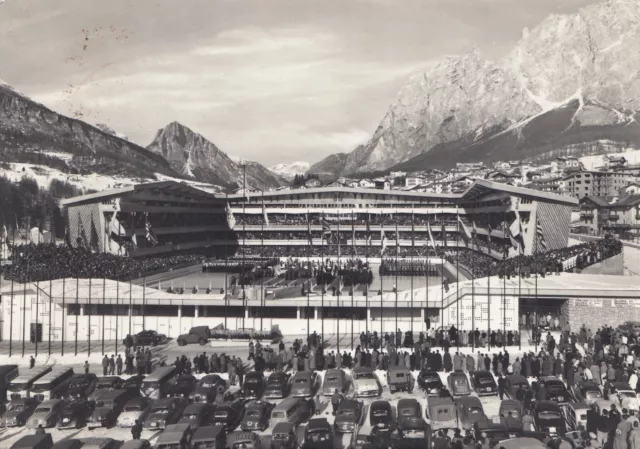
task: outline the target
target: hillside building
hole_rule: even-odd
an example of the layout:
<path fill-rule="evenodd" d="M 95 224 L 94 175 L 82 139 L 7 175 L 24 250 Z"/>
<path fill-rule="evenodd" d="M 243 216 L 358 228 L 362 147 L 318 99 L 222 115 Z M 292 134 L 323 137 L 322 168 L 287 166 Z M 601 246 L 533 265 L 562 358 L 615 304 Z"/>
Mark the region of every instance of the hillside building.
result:
<path fill-rule="evenodd" d="M 640 236 L 640 195 L 623 195 L 619 196 L 588 196 L 580 199 L 580 221 L 581 225 L 587 227 L 592 235 L 602 235 L 607 233 L 611 233 L 616 235 L 620 238 L 636 241 Z"/>

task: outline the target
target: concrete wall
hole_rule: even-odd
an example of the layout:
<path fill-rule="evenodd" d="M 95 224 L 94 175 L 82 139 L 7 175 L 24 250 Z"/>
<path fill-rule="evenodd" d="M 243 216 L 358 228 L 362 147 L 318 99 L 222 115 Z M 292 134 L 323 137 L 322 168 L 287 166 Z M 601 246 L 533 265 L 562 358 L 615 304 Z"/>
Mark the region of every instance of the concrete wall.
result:
<path fill-rule="evenodd" d="M 640 244 L 626 241 L 622 241 L 624 247 L 623 252 L 623 274 L 627 276 L 640 276 Z M 575 234 L 571 234 L 569 241 L 570 246 L 584 242 L 598 240 L 600 237 Z M 599 274 L 608 274 L 606 273 L 598 273 Z"/>
<path fill-rule="evenodd" d="M 566 301 L 562 308 L 562 313 L 565 318 L 571 327 L 571 331 L 576 331 L 584 324 L 594 332 L 604 324 L 615 327 L 627 321 L 640 321 L 640 300 L 616 299 L 592 299 L 574 298 Z M 602 318 L 606 315 L 606 321 Z"/>
<path fill-rule="evenodd" d="M 580 271 L 581 273 L 588 274 L 616 275 L 624 275 L 624 254 L 619 254 L 603 261 L 587 267 Z"/>

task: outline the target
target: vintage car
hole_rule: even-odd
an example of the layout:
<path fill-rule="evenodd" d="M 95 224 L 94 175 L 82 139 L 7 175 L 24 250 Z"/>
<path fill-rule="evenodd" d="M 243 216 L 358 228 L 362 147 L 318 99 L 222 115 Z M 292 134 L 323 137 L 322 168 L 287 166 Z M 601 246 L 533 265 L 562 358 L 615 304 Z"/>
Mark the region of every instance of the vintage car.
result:
<path fill-rule="evenodd" d="M 356 432 L 359 424 L 361 420 L 364 409 L 363 402 L 352 399 L 345 399 L 340 404 L 336 412 L 334 428 L 335 428 L 336 432 L 345 433 L 351 433 Z"/>
<path fill-rule="evenodd" d="M 371 427 L 376 429 L 379 431 L 383 431 L 387 432 L 392 430 L 395 426 L 394 424 L 392 407 L 388 401 L 382 400 L 378 400 L 373 402 L 372 402 L 369 408 L 369 420 Z"/>
<path fill-rule="evenodd" d="M 155 346 L 159 344 L 165 343 L 167 339 L 166 335 L 160 334 L 153 330 L 144 330 L 133 336 L 133 340 L 134 346 Z"/>
<path fill-rule="evenodd" d="M 404 418 L 418 417 L 422 418 L 422 413 L 420 403 L 416 399 L 412 398 L 405 398 L 399 400 L 396 407 L 397 411 L 397 420 L 398 426 L 400 426 Z"/>
<path fill-rule="evenodd" d="M 290 388 L 291 375 L 287 373 L 283 372 L 274 372 L 268 377 L 264 394 L 264 397 L 269 399 L 273 398 L 275 399 L 284 398 L 288 396 Z"/>
<path fill-rule="evenodd" d="M 226 449 L 226 432 L 222 426 L 204 426 L 196 429 L 193 434 L 191 440 L 192 449 Z"/>
<path fill-rule="evenodd" d="M 298 398 L 305 398 L 312 397 L 316 392 L 319 386 L 320 378 L 316 372 L 311 372 L 303 371 L 295 374 L 292 380 L 291 391 L 291 396 Z"/>
<path fill-rule="evenodd" d="M 522 421 L 524 413 L 523 403 L 513 399 L 506 399 L 501 401 L 499 409 L 499 415 L 503 420 L 511 416 L 512 419 L 517 420 L 522 427 Z"/>
<path fill-rule="evenodd" d="M 95 401 L 95 407 L 88 421 L 87 425 L 89 428 L 102 427 L 110 427 L 116 424 L 118 418 L 124 407 L 124 406 L 131 396 L 130 390 L 112 390 L 110 391 L 105 391 L 98 396 Z"/>
<path fill-rule="evenodd" d="M 412 375 L 410 371 L 406 368 L 400 367 L 390 367 L 387 372 L 387 382 L 389 390 L 392 394 L 398 391 L 403 391 L 407 392 L 412 393 L 415 384 L 415 380 Z"/>
<path fill-rule="evenodd" d="M 102 377 L 98 377 L 95 387 L 93 391 L 88 397 L 89 401 L 94 401 L 99 395 L 107 391 L 117 390 L 122 388 L 123 384 L 123 379 L 118 376 L 106 376 Z"/>
<path fill-rule="evenodd" d="M 22 437 L 17 441 L 10 446 L 10 449 L 52 449 L 54 445 L 52 437 L 50 433 L 43 433 L 45 434 L 26 435 Z"/>
<path fill-rule="evenodd" d="M 498 391 L 496 383 L 494 378 L 492 374 L 488 371 L 474 371 L 470 376 L 472 385 L 477 394 L 481 396 L 490 395 L 497 395 Z"/>
<path fill-rule="evenodd" d="M 138 395 L 143 381 L 146 376 L 144 375 L 133 375 L 124 380 L 120 388 L 123 389 L 130 390 L 133 395 Z"/>
<path fill-rule="evenodd" d="M 136 440 L 129 440 L 124 442 L 123 445 L 118 449 L 151 449 L 151 444 L 148 440 L 142 439 L 138 439 Z"/>
<path fill-rule="evenodd" d="M 603 410 L 607 410 L 609 413 L 612 409 L 612 407 L 615 403 L 613 401 L 605 399 L 596 399 L 593 403 L 593 404 L 598 415 L 602 415 Z"/>
<path fill-rule="evenodd" d="M 66 405 L 66 401 L 59 399 L 52 399 L 43 402 L 37 406 L 34 412 L 28 420 L 25 427 L 32 428 L 37 428 L 41 426 L 44 428 L 52 427 L 56 426 L 57 423 L 62 411 Z"/>
<path fill-rule="evenodd" d="M 64 439 L 59 441 L 54 444 L 52 449 L 79 449 L 82 447 L 82 443 L 79 440 L 75 439 Z"/>
<path fill-rule="evenodd" d="M 266 384 L 263 372 L 260 372 L 253 371 L 248 373 L 245 377 L 244 382 L 242 388 L 242 396 L 246 399 L 257 399 L 261 398 L 264 393 Z"/>
<path fill-rule="evenodd" d="M 176 340 L 179 346 L 184 346 L 188 344 L 199 344 L 202 346 L 206 345 L 211 337 L 211 332 L 208 326 L 199 326 L 195 327 L 192 327 L 187 334 L 182 334 L 178 336 L 177 340 Z"/>
<path fill-rule="evenodd" d="M 213 411 L 213 406 L 206 403 L 194 403 L 186 406 L 177 424 L 190 424 L 194 429 L 198 427 L 208 425 Z"/>
<path fill-rule="evenodd" d="M 557 402 L 548 400 L 546 401 L 536 401 L 533 407 L 532 413 L 537 430 L 552 435 L 558 435 L 562 436 L 566 431 L 566 424 L 560 407 Z"/>
<path fill-rule="evenodd" d="M 418 445 L 417 447 L 427 448 L 431 447 L 430 441 L 431 433 L 431 428 L 423 418 L 419 417 L 405 417 L 402 421 L 402 426 L 398 428 L 401 439 L 406 440 L 410 440 L 413 442 L 418 443 L 424 440 L 423 445 Z M 416 447 L 416 444 L 411 444 L 410 447 Z"/>
<path fill-rule="evenodd" d="M 331 425 L 328 422 L 326 418 L 314 418 L 309 420 L 305 430 L 304 439 L 304 449 L 334 449 L 334 436 Z"/>
<path fill-rule="evenodd" d="M 149 411 L 145 420 L 143 423 L 143 428 L 152 430 L 163 429 L 168 425 L 177 422 L 185 408 L 185 403 L 183 399 L 177 398 L 166 398 L 162 399 L 154 400 L 149 407 Z"/>
<path fill-rule="evenodd" d="M 245 409 L 244 416 L 240 425 L 240 428 L 244 431 L 263 431 L 267 429 L 269 425 L 269 420 L 271 412 L 274 407 L 272 403 L 257 400 L 259 401 L 251 401 L 245 405 Z"/>
<path fill-rule="evenodd" d="M 521 375 L 517 374 L 512 374 L 505 377 L 505 388 L 506 392 L 511 399 L 518 400 L 518 391 L 521 390 L 523 391 L 521 395 L 524 396 L 528 390 L 531 390 L 531 386 L 527 378 Z"/>
<path fill-rule="evenodd" d="M 190 447 L 191 439 L 193 432 L 193 428 L 188 424 L 171 424 L 166 426 L 163 432 L 161 432 L 154 446 L 158 449 L 177 449 Z"/>
<path fill-rule="evenodd" d="M 635 391 L 631 388 L 627 382 L 607 382 L 604 387 L 604 397 L 617 403 L 619 407 L 637 411 L 640 409 L 639 402 Z"/>
<path fill-rule="evenodd" d="M 455 404 L 453 399 L 449 397 L 445 398 L 429 398 L 427 406 L 427 421 L 433 431 L 445 429 L 454 429 L 458 427 L 458 422 Z"/>
<path fill-rule="evenodd" d="M 487 417 L 484 412 L 483 406 L 478 397 L 472 396 L 463 396 L 455 399 L 455 403 L 460 426 L 464 429 L 472 429 L 476 421 L 487 419 Z"/>
<path fill-rule="evenodd" d="M 260 437 L 255 433 L 251 432 L 237 431 L 228 435 L 226 445 L 230 449 L 262 449 Z"/>
<path fill-rule="evenodd" d="M 470 395 L 472 391 L 467 377 L 464 372 L 453 372 L 449 374 L 447 379 L 448 385 L 451 392 L 454 397 L 461 396 Z"/>
<path fill-rule="evenodd" d="M 244 402 L 241 400 L 234 400 L 236 401 L 223 403 L 215 406 L 213 417 L 213 425 L 223 426 L 227 432 L 231 432 L 239 425 L 242 420 L 244 412 Z"/>
<path fill-rule="evenodd" d="M 512 428 L 506 423 L 501 420 L 497 422 L 491 419 L 477 421 L 474 425 L 473 431 L 476 440 L 486 437 L 489 441 L 494 440 L 502 442 L 509 439 L 518 438 L 524 433 L 521 427 Z"/>
<path fill-rule="evenodd" d="M 308 400 L 290 397 L 288 397 L 275 406 L 271 412 L 270 423 L 274 425 L 280 422 L 290 422 L 298 425 L 308 420 L 313 414 L 313 399 Z"/>
<path fill-rule="evenodd" d="M 79 399 L 69 403 L 68 402 L 61 412 L 57 424 L 57 429 L 83 428 L 87 423 L 88 419 L 92 414 L 95 403 L 89 401 L 85 399 Z"/>
<path fill-rule="evenodd" d="M 569 403 L 562 407 L 561 408 L 562 413 L 569 429 L 576 431 L 581 426 L 583 430 L 587 429 L 587 413 L 590 407 L 590 406 L 584 403 Z"/>
<path fill-rule="evenodd" d="M 569 393 L 566 388 L 564 383 L 558 378 L 554 376 L 540 376 L 539 379 L 539 383 L 541 387 L 544 386 L 546 390 L 546 400 L 553 401 L 559 403 L 564 403 L 568 402 L 570 398 Z"/>
<path fill-rule="evenodd" d="M 172 384 L 169 385 L 167 389 L 167 397 L 183 397 L 188 398 L 195 388 L 197 383 L 197 379 L 192 375 L 188 374 L 184 374 L 175 378 Z"/>
<path fill-rule="evenodd" d="M 189 396 L 189 400 L 193 402 L 202 402 L 213 403 L 221 387 L 223 393 L 227 388 L 227 382 L 218 375 L 214 374 L 210 374 L 202 377 L 197 383 L 195 387 Z"/>
<path fill-rule="evenodd" d="M 126 402 L 122 411 L 117 420 L 117 427 L 131 427 L 135 424 L 136 420 L 143 422 L 145 421 L 150 410 L 151 399 L 144 397 L 135 397 L 130 399 Z"/>
<path fill-rule="evenodd" d="M 38 403 L 34 398 L 20 398 L 10 401 L 7 405 L 6 410 L 0 418 L 0 427 L 13 427 L 24 426 L 28 419 L 34 412 Z"/>
<path fill-rule="evenodd" d="M 422 369 L 419 374 L 417 380 L 419 386 L 426 392 L 428 396 L 440 396 L 441 390 L 446 389 L 438 373 L 439 372 Z"/>
<path fill-rule="evenodd" d="M 372 369 L 367 367 L 356 367 L 352 372 L 354 388 L 354 397 L 379 397 L 382 389 L 381 385 L 376 375 Z"/>
<path fill-rule="evenodd" d="M 582 402 L 589 405 L 599 398 L 602 398 L 602 393 L 599 386 L 595 382 L 591 380 L 582 380 L 577 382 L 571 389 L 571 393 L 573 397 L 576 402 Z"/>
<path fill-rule="evenodd" d="M 90 373 L 85 374 L 74 374 L 69 380 L 64 389 L 59 396 L 64 399 L 72 401 L 78 398 L 85 398 L 94 391 L 97 381 L 97 375 Z"/>
<path fill-rule="evenodd" d="M 340 369 L 331 369 L 326 372 L 324 379 L 322 390 L 324 396 L 330 396 L 337 392 L 344 394 L 349 390 L 349 385 L 344 371 Z"/>
<path fill-rule="evenodd" d="M 123 442 L 112 438 L 104 437 L 89 437 L 87 438 L 82 438 L 78 439 L 82 444 L 82 449 L 119 449 Z"/>
<path fill-rule="evenodd" d="M 296 449 L 297 447 L 296 429 L 293 423 L 284 423 L 279 423 L 274 426 L 271 436 L 271 449 Z"/>

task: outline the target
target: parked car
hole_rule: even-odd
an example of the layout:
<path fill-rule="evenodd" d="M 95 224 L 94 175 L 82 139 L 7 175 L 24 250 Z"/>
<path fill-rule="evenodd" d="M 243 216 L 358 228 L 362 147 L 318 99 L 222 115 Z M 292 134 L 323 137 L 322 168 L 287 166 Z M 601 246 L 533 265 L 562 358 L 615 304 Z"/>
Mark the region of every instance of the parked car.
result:
<path fill-rule="evenodd" d="M 218 375 L 214 374 L 206 375 L 200 379 L 189 396 L 190 401 L 197 402 L 204 402 L 213 403 L 221 388 L 223 393 L 227 388 L 227 382 Z"/>
<path fill-rule="evenodd" d="M 125 441 L 121 447 L 118 449 L 151 449 L 151 444 L 148 440 L 144 439 L 138 439 L 136 440 L 131 440 Z"/>
<path fill-rule="evenodd" d="M 210 422 L 214 407 L 210 404 L 206 403 L 193 403 L 186 406 L 177 424 L 190 424 L 194 429 L 198 427 L 208 425 Z"/>
<path fill-rule="evenodd" d="M 568 402 L 570 397 L 565 385 L 561 380 L 554 376 L 541 376 L 539 380 L 540 385 L 545 387 L 546 393 L 546 400 L 551 400 L 560 403 L 564 403 Z"/>
<path fill-rule="evenodd" d="M 43 402 L 36 407 L 36 409 L 29 419 L 26 424 L 26 428 L 37 428 L 41 425 L 43 428 L 54 427 L 57 423 L 58 419 L 63 409 L 66 405 L 65 401 L 58 399 L 52 399 Z"/>
<path fill-rule="evenodd" d="M 503 419 L 507 419 L 510 415 L 512 419 L 519 421 L 521 427 L 522 425 L 522 420 L 524 413 L 523 403 L 513 399 L 506 399 L 501 401 L 499 409 L 499 416 Z"/>
<path fill-rule="evenodd" d="M 276 398 L 274 399 L 284 398 L 288 396 L 290 388 L 291 375 L 287 373 L 283 372 L 273 372 L 268 378 L 266 382 L 266 386 L 264 394 L 264 398 Z"/>
<path fill-rule="evenodd" d="M 345 372 L 341 369 L 331 369 L 326 372 L 324 377 L 323 388 L 322 388 L 324 396 L 330 396 L 337 392 L 344 394 L 349 390 L 349 386 L 347 380 Z"/>
<path fill-rule="evenodd" d="M 149 398 L 137 396 L 130 399 L 126 402 L 122 411 L 118 418 L 117 423 L 118 427 L 132 427 L 138 419 L 141 423 L 145 421 L 150 411 L 150 405 L 151 401 Z"/>
<path fill-rule="evenodd" d="M 186 397 L 188 398 L 195 388 L 197 383 L 196 377 L 190 374 L 184 374 L 175 378 L 172 384 L 168 386 L 167 393 L 167 397 Z"/>
<path fill-rule="evenodd" d="M 10 449 L 52 449 L 54 445 L 52 437 L 50 433 L 43 433 L 45 434 L 26 435 L 22 437 L 17 441 L 10 446 Z"/>
<path fill-rule="evenodd" d="M 86 374 L 74 374 L 67 383 L 63 391 L 60 392 L 59 397 L 63 399 L 72 400 L 79 398 L 85 398 L 94 391 L 97 381 L 97 376 L 91 372 Z"/>
<path fill-rule="evenodd" d="M 244 382 L 242 388 L 242 394 L 245 399 L 260 399 L 264 393 L 266 385 L 264 374 L 260 372 L 253 371 L 248 373 L 245 377 Z"/>
<path fill-rule="evenodd" d="M 589 405 L 599 398 L 602 398 L 602 393 L 599 386 L 594 381 L 590 380 L 582 380 L 577 382 L 571 389 L 571 393 L 573 397 L 576 402 L 583 402 Z"/>
<path fill-rule="evenodd" d="M 151 403 L 147 417 L 143 423 L 143 428 L 152 430 L 163 429 L 170 424 L 176 423 L 179 419 L 183 412 L 186 404 L 184 400 L 180 398 L 167 398 L 155 400 Z"/>
<path fill-rule="evenodd" d="M 178 336 L 177 341 L 179 346 L 184 346 L 188 344 L 194 344 L 198 343 L 202 346 L 206 345 L 211 337 L 211 333 L 208 326 L 199 326 L 195 327 L 192 327 L 187 334 L 182 334 Z"/>
<path fill-rule="evenodd" d="M 449 388 L 451 392 L 454 397 L 458 396 L 471 395 L 471 388 L 467 377 L 464 372 L 453 372 L 449 374 L 447 379 Z"/>
<path fill-rule="evenodd" d="M 401 435 L 404 433 L 405 429 L 412 429 L 415 425 L 415 420 L 423 420 L 423 418 L 420 404 L 415 398 L 407 398 L 403 399 L 400 399 L 397 404 L 397 427 Z"/>
<path fill-rule="evenodd" d="M 477 421 L 474 425 L 474 435 L 477 440 L 484 437 L 491 441 L 497 441 L 504 442 L 502 441 L 521 437 L 524 433 L 521 427 L 517 428 L 510 428 L 505 422 L 501 421 L 496 422 L 496 421 L 490 419 Z"/>
<path fill-rule="evenodd" d="M 406 391 L 404 392 L 412 393 L 415 384 L 415 380 L 412 375 L 410 371 L 406 368 L 400 367 L 390 367 L 387 372 L 387 381 L 389 389 L 392 394 L 398 391 Z"/>
<path fill-rule="evenodd" d="M 241 400 L 234 400 L 236 401 L 219 404 L 215 407 L 213 415 L 213 424 L 223 426 L 228 433 L 232 431 L 241 423 L 244 413 L 244 402 Z"/>
<path fill-rule="evenodd" d="M 127 390 L 112 390 L 101 393 L 95 400 L 95 407 L 87 424 L 88 428 L 105 427 L 110 427 L 116 424 L 117 420 L 125 405 L 131 396 L 131 393 Z"/>
<path fill-rule="evenodd" d="M 627 382 L 607 382 L 604 387 L 605 398 L 613 401 L 619 405 L 619 407 L 637 411 L 640 409 L 638 399 L 634 390 L 629 385 Z"/>
<path fill-rule="evenodd" d="M 522 390 L 521 394 L 524 398 L 524 394 L 529 390 L 531 390 L 531 387 L 526 377 L 517 374 L 513 374 L 505 377 L 505 388 L 506 392 L 511 399 L 518 400 L 518 391 Z"/>
<path fill-rule="evenodd" d="M 107 391 L 111 391 L 121 389 L 124 382 L 122 378 L 118 376 L 105 376 L 103 377 L 98 377 L 93 392 L 89 395 L 88 400 L 94 401 L 101 394 Z"/>
<path fill-rule="evenodd" d="M 439 398 L 429 398 L 427 405 L 427 421 L 430 425 L 433 431 L 447 429 L 454 429 L 458 427 L 457 415 L 454 401 L 451 397 Z"/>
<path fill-rule="evenodd" d="M 334 449 L 334 436 L 331 425 L 328 422 L 326 418 L 312 418 L 309 422 L 305 430 L 304 441 L 303 445 L 305 449 Z"/>
<path fill-rule="evenodd" d="M 297 449 L 297 442 L 296 429 L 293 423 L 286 422 L 280 422 L 282 423 L 277 423 L 273 429 L 271 436 L 271 449 Z"/>
<path fill-rule="evenodd" d="M 474 371 L 470 376 L 473 387 L 477 394 L 482 396 L 489 395 L 498 395 L 497 386 L 495 380 L 492 374 L 488 371 Z"/>
<path fill-rule="evenodd" d="M 359 424 L 361 420 L 364 408 L 363 402 L 352 399 L 345 399 L 340 404 L 336 412 L 334 428 L 337 432 L 346 433 L 351 433 L 356 432 Z"/>
<path fill-rule="evenodd" d="M 558 435 L 562 436 L 566 431 L 566 424 L 560 407 L 557 402 L 548 400 L 544 401 L 536 401 L 533 407 L 533 416 L 536 427 L 537 430 L 551 435 Z"/>
<path fill-rule="evenodd" d="M 153 330 L 144 330 L 133 336 L 133 340 L 134 346 L 155 346 L 159 344 L 165 343 L 167 339 L 166 335 L 160 334 Z"/>
<path fill-rule="evenodd" d="M 269 419 L 271 412 L 274 407 L 273 404 L 263 401 L 251 401 L 245 405 L 245 411 L 240 427 L 244 431 L 263 431 L 267 429 L 269 425 Z"/>
<path fill-rule="evenodd" d="M 381 385 L 376 375 L 372 369 L 367 367 L 356 367 L 352 372 L 354 387 L 354 397 L 379 397 L 382 389 Z"/>
<path fill-rule="evenodd" d="M 446 389 L 438 373 L 439 372 L 422 369 L 419 374 L 417 380 L 419 386 L 426 392 L 428 396 L 440 396 L 441 390 Z"/>
<path fill-rule="evenodd" d="M 0 419 L 0 427 L 17 427 L 24 426 L 29 418 L 35 410 L 38 403 L 34 398 L 20 398 L 10 401 L 8 404 L 5 412 Z"/>
<path fill-rule="evenodd" d="M 369 420 L 371 427 L 384 432 L 392 431 L 395 427 L 393 417 L 392 407 L 388 401 L 384 400 L 379 400 L 372 402 L 369 408 Z"/>
<path fill-rule="evenodd" d="M 455 401 L 459 423 L 460 427 L 464 429 L 472 429 L 476 421 L 487 419 L 481 402 L 478 397 L 472 396 L 464 396 L 462 397 L 458 397 Z"/>
<path fill-rule="evenodd" d="M 307 371 L 303 371 L 295 374 L 292 381 L 291 390 L 291 396 L 298 398 L 306 398 L 314 396 L 319 387 L 320 379 L 318 375 L 314 370 L 313 372 Z"/>
<path fill-rule="evenodd" d="M 82 398 L 66 404 L 60 414 L 57 424 L 57 429 L 63 429 L 82 428 L 87 424 L 88 420 L 92 413 L 95 403 Z"/>
<path fill-rule="evenodd" d="M 192 436 L 191 443 L 193 449 L 226 449 L 226 432 L 222 426 L 204 426 L 196 429 Z"/>
<path fill-rule="evenodd" d="M 168 424 L 164 430 L 159 435 L 155 445 L 159 449 L 174 449 L 189 448 L 191 445 L 191 439 L 193 432 L 193 428 L 188 424 Z"/>
<path fill-rule="evenodd" d="M 143 380 L 147 376 L 143 375 L 132 375 L 123 381 L 122 385 L 119 388 L 129 390 L 134 395 L 139 395 Z"/>
<path fill-rule="evenodd" d="M 249 432 L 237 431 L 228 435 L 226 444 L 229 449 L 262 449 L 261 444 L 261 440 L 259 436 L 253 432 Z"/>

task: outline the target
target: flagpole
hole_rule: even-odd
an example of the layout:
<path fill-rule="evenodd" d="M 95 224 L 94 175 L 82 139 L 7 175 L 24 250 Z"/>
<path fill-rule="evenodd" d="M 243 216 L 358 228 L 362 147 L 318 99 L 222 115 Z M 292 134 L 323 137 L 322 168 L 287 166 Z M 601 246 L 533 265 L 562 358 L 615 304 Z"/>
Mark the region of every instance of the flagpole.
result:
<path fill-rule="evenodd" d="M 13 356 L 12 355 L 13 337 L 13 319 L 14 313 L 13 309 L 14 297 L 14 279 L 16 274 L 15 265 L 17 252 L 16 250 L 15 237 L 15 233 L 17 225 L 17 214 L 16 217 L 16 223 L 13 228 L 13 233 L 12 256 L 11 254 L 12 260 L 11 291 L 11 302 L 10 309 L 11 313 L 10 320 L 9 348 L 9 357 Z"/>
<path fill-rule="evenodd" d="M 322 212 L 322 217 L 321 224 L 322 228 L 321 235 L 321 262 L 320 267 L 321 293 L 321 328 L 322 338 L 324 341 L 324 315 L 325 317 L 324 309 L 325 281 L 324 283 L 325 278 L 324 259 L 324 212 Z"/>
<path fill-rule="evenodd" d="M 25 350 L 26 338 L 25 334 L 26 330 L 26 296 L 27 282 L 31 279 L 27 275 L 24 280 L 23 287 L 23 319 L 22 324 L 23 322 L 22 329 L 22 357 L 26 356 L 25 355 Z M 27 266 L 27 272 L 28 274 L 28 265 Z M 28 258 L 26 263 L 28 264 Z"/>
<path fill-rule="evenodd" d="M 367 210 L 366 215 L 366 228 L 365 239 L 366 237 L 365 244 L 366 248 L 365 259 L 365 263 L 367 270 L 371 270 L 368 264 L 370 230 L 369 219 L 369 214 Z M 368 295 L 369 281 L 367 276 L 365 288 L 365 306 L 367 314 L 365 321 L 365 329 L 368 336 L 369 331 L 368 324 L 370 313 L 368 299 Z"/>
<path fill-rule="evenodd" d="M 245 263 L 245 253 L 246 225 L 246 221 L 245 206 L 247 194 L 246 191 L 246 165 L 243 165 L 244 174 L 243 189 L 243 193 L 244 197 L 242 203 L 243 219 L 242 228 L 243 232 L 242 243 L 242 259 L 241 276 L 242 298 L 243 308 L 244 308 L 242 321 L 243 329 L 247 327 L 245 321 L 247 304 L 246 302 L 245 281 L 244 277 Z"/>
<path fill-rule="evenodd" d="M 385 236 L 383 228 L 382 219 L 381 222 L 380 227 L 381 225 L 381 262 L 379 271 L 380 281 L 380 327 L 381 333 L 380 337 L 381 341 L 381 346 L 382 348 L 383 334 L 383 297 L 384 293 L 383 286 L 383 272 L 382 270 L 384 262 L 383 256 L 384 258 L 385 240 L 386 236 Z"/>
<path fill-rule="evenodd" d="M 62 315 L 61 338 L 62 342 L 61 347 L 61 356 L 64 356 L 65 332 L 67 321 L 66 306 L 65 302 L 66 294 L 66 276 L 63 280 L 62 304 Z"/>
<path fill-rule="evenodd" d="M 36 281 L 36 310 L 35 327 L 34 332 L 35 354 L 36 359 L 38 355 L 38 328 L 39 306 L 39 294 L 40 290 L 38 281 Z"/>
<path fill-rule="evenodd" d="M 503 346 L 507 347 L 506 346 L 506 307 L 507 303 L 506 292 L 506 273 L 503 273 Z M 503 229 L 506 230 L 506 214 L 503 210 Z M 505 261 L 507 255 L 505 253 Z M 503 233 L 504 235 L 504 230 Z"/>
<path fill-rule="evenodd" d="M 143 282 L 142 301 L 142 329 L 144 332 L 146 325 L 145 320 L 146 306 L 146 272 L 143 278 Z"/>
<path fill-rule="evenodd" d="M 132 281 L 130 277 L 129 284 L 129 288 L 130 292 L 129 297 L 129 309 L 128 313 L 129 321 L 129 335 L 132 335 L 132 326 L 133 312 L 132 307 L 133 309 L 132 294 Z"/>
<path fill-rule="evenodd" d="M 459 262 L 460 248 L 459 244 L 460 232 L 460 219 L 458 207 L 456 204 L 457 224 L 458 243 L 457 247 L 456 268 L 456 332 L 456 346 L 459 351 L 459 341 L 460 323 L 459 319 L 460 311 L 460 293 L 459 282 L 460 284 L 459 275 Z M 465 232 L 465 240 L 467 236 Z"/>
<path fill-rule="evenodd" d="M 89 287 L 88 306 L 87 311 L 88 309 L 88 325 L 87 329 L 88 335 L 88 346 L 87 355 L 89 356 L 91 353 L 91 306 L 92 284 L 92 279 L 90 276 L 89 281 Z"/>
<path fill-rule="evenodd" d="M 411 291 L 410 300 L 410 316 L 411 322 L 410 329 L 412 337 L 413 338 L 414 325 L 413 310 L 414 286 L 413 282 L 414 274 L 413 276 L 414 262 L 415 238 L 415 233 L 414 212 L 412 208 L 411 219 L 411 243 L 412 241 L 410 259 L 411 270 L 410 287 Z"/>
<path fill-rule="evenodd" d="M 225 307 L 224 316 L 224 322 L 225 330 L 228 330 L 228 238 L 234 234 L 231 230 L 228 236 L 224 240 L 225 264 L 225 274 L 224 301 L 224 309 Z M 228 193 L 226 193 L 226 216 L 228 228 L 230 224 L 228 221 L 230 210 L 228 199 Z"/>
<path fill-rule="evenodd" d="M 352 352 L 354 349 L 354 291 L 354 287 L 353 283 L 354 279 L 352 276 L 350 289 L 351 297 L 351 312 L 350 310 L 351 318 L 351 344 Z M 356 235 L 355 234 L 355 226 L 354 213 L 352 208 L 351 216 L 352 214 L 352 257 L 355 257 L 356 253 L 355 239 Z"/>
<path fill-rule="evenodd" d="M 336 300 L 337 320 L 337 349 L 338 355 L 340 352 L 340 259 L 341 255 L 340 248 L 340 211 L 338 208 L 337 233 L 337 242 L 338 240 L 337 249 L 338 257 L 336 275 L 337 273 L 337 287 L 338 285 L 337 292 Z"/>
<path fill-rule="evenodd" d="M 397 223 L 398 216 L 398 212 L 396 209 L 395 218 L 395 224 L 396 238 L 395 245 L 396 243 L 395 266 L 395 286 L 394 291 L 395 289 L 395 326 L 396 332 L 399 328 L 398 327 L 398 267 L 399 242 L 398 221 Z"/>
<path fill-rule="evenodd" d="M 103 310 L 102 317 L 102 335 L 101 333 L 102 339 L 102 354 L 105 355 L 105 314 Z M 106 302 L 106 277 L 103 277 L 103 299 L 102 297 L 103 303 L 103 307 L 105 306 Z"/>
<path fill-rule="evenodd" d="M 263 323 L 265 302 L 264 297 L 264 268 L 261 273 L 260 308 L 260 330 L 262 331 L 264 330 Z M 261 195 L 263 211 L 265 216 L 263 217 L 261 229 L 261 249 L 260 253 L 262 259 L 266 248 L 264 248 L 264 233 L 265 217 L 267 217 L 266 212 L 264 201 L 264 190 L 261 190 Z"/>
<path fill-rule="evenodd" d="M 308 275 L 307 298 L 307 307 L 305 312 L 307 323 L 307 341 L 309 341 L 310 331 L 310 319 L 309 315 L 310 307 L 310 293 L 312 276 L 313 272 L 310 265 L 311 235 L 309 217 L 309 207 L 307 210 L 307 225 L 308 229 L 307 248 L 307 269 L 309 276 Z"/>
<path fill-rule="evenodd" d="M 51 353 L 51 343 L 52 323 L 53 307 L 52 298 L 53 294 L 52 289 L 52 281 L 50 278 L 49 283 L 49 319 L 48 340 L 48 354 L 50 357 Z"/>
<path fill-rule="evenodd" d="M 487 334 L 487 345 L 488 351 L 490 350 L 491 346 L 490 347 L 491 341 L 491 306 L 490 295 L 491 297 L 490 290 L 490 282 L 492 267 L 493 266 L 489 265 L 487 280 L 487 297 L 488 305 L 487 309 L 488 313 Z"/>

